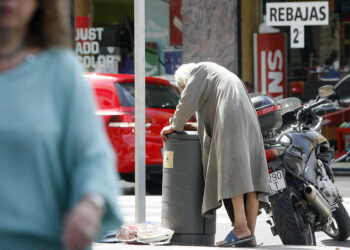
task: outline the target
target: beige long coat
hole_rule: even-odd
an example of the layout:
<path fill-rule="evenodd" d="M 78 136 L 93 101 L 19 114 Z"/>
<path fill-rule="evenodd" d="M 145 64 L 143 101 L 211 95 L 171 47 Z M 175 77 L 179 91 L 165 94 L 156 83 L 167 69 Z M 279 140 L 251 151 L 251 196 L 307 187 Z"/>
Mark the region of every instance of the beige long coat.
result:
<path fill-rule="evenodd" d="M 186 123 L 193 114 L 197 111 L 198 125 L 198 131 L 202 152 L 202 157 L 205 185 L 202 209 L 202 215 L 210 216 L 214 210 L 220 207 L 223 199 L 234 197 L 246 193 L 254 191 L 258 192 L 259 200 L 266 201 L 266 196 L 269 190 L 267 164 L 264 150 L 262 137 L 256 113 L 245 88 L 240 79 L 233 73 L 214 63 L 206 62 L 200 64 L 191 72 L 191 76 L 182 94 L 175 112 L 172 125 L 176 131 L 182 131 Z"/>

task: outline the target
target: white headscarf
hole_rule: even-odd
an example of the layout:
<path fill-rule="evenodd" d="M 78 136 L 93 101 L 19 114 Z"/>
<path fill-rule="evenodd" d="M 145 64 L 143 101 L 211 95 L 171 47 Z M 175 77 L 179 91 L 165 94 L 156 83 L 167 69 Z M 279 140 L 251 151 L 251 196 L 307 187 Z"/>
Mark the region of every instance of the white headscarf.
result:
<path fill-rule="evenodd" d="M 192 71 L 197 65 L 198 64 L 192 63 L 187 63 L 189 64 L 184 64 L 179 67 L 176 71 L 174 76 L 177 84 L 180 88 L 184 88 L 185 87 L 187 83 L 189 78 L 190 78 L 190 74 Z"/>

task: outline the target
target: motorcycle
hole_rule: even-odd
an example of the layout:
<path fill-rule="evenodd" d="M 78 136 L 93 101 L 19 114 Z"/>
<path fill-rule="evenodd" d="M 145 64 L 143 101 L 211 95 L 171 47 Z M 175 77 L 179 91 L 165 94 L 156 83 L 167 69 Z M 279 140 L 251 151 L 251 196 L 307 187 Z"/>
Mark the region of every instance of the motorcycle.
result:
<path fill-rule="evenodd" d="M 334 93 L 333 86 L 328 85 L 319 88 L 319 94 L 314 103 L 309 105 L 303 105 L 301 101 L 294 97 L 283 99 L 277 102 L 265 95 L 256 95 L 250 97 L 257 112 L 264 140 L 265 150 L 268 165 L 270 189 L 270 205 L 264 209 L 271 214 L 271 218 L 268 222 L 274 235 L 278 234 L 284 244 L 293 245 L 316 245 L 315 232 L 322 231 L 335 240 L 344 241 L 350 236 L 350 221 L 349 216 L 342 202 L 342 198 L 336 187 L 334 177 L 330 165 L 332 161 L 332 149 L 327 140 L 321 133 L 322 118 L 314 113 L 313 109 L 327 102 Z"/>

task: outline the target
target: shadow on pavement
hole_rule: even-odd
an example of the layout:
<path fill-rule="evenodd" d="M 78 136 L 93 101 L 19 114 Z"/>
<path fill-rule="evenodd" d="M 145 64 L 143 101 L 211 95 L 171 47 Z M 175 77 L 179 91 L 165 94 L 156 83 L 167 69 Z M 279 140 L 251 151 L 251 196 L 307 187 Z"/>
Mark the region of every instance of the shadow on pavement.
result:
<path fill-rule="evenodd" d="M 321 241 L 324 246 L 341 247 L 349 247 L 350 249 L 350 241 L 349 239 L 345 241 L 337 241 L 328 239 L 326 240 L 321 240 Z"/>
<path fill-rule="evenodd" d="M 337 170 L 333 170 L 333 174 L 336 176 L 350 176 L 350 171 L 343 171 Z"/>
<path fill-rule="evenodd" d="M 132 186 L 131 188 L 127 187 L 123 187 L 122 190 L 122 194 L 125 195 L 135 195 L 135 190 Z"/>
<path fill-rule="evenodd" d="M 307 246 L 309 247 L 304 246 L 288 245 L 261 245 L 259 246 L 258 246 L 254 249 L 290 249 L 307 250 L 319 250 L 323 248 L 319 246 Z M 254 248 L 250 248 L 248 249 L 252 249 Z"/>
<path fill-rule="evenodd" d="M 122 195 L 135 195 L 135 188 L 133 187 L 122 187 Z M 147 197 L 149 195 L 161 195 L 161 192 L 157 191 L 153 191 L 152 193 L 148 192 L 146 192 Z"/>
<path fill-rule="evenodd" d="M 119 185 L 122 191 L 122 195 L 135 195 L 135 184 L 134 182 L 130 182 L 123 180 L 119 180 Z M 161 195 L 162 191 L 161 190 L 161 186 L 157 185 L 154 185 L 146 184 L 146 195 Z"/>

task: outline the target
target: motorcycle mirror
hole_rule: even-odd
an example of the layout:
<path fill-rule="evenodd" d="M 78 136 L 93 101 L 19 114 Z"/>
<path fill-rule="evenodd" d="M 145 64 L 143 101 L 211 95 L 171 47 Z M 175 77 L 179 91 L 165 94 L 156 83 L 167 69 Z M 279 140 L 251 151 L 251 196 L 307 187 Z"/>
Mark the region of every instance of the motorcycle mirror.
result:
<path fill-rule="evenodd" d="M 318 90 L 318 94 L 320 98 L 323 98 L 328 97 L 335 94 L 335 91 L 333 86 L 331 85 L 327 85 L 320 87 Z"/>

